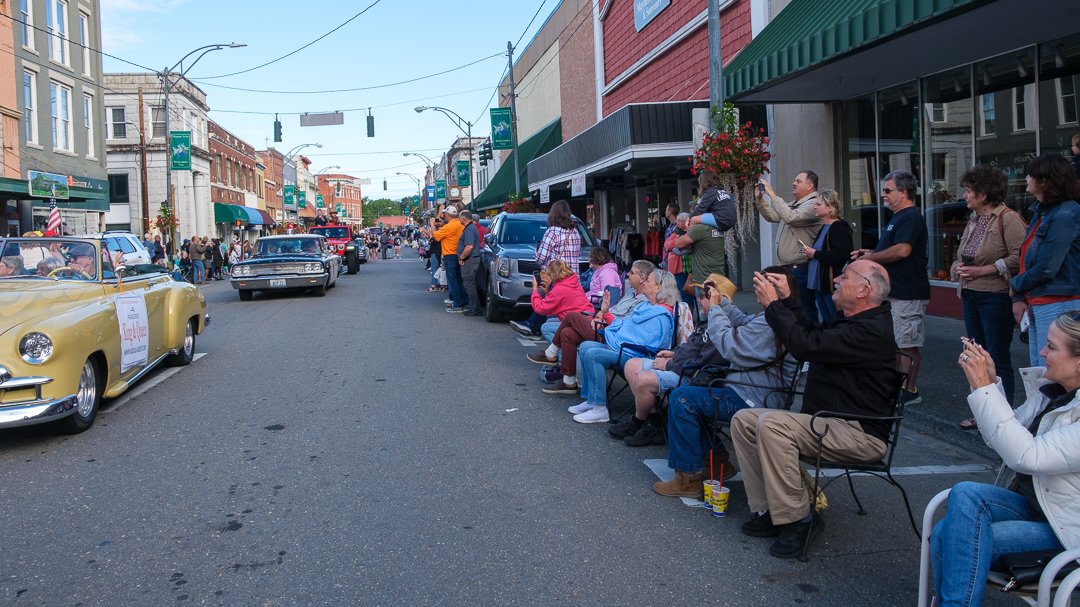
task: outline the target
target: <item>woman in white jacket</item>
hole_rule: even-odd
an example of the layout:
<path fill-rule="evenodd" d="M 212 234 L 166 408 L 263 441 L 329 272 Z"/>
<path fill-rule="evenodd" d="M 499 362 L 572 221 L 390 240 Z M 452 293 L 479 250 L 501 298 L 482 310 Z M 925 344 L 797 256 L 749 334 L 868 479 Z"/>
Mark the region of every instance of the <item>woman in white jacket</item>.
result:
<path fill-rule="evenodd" d="M 1048 340 L 1040 355 L 1046 359 L 1046 366 L 1020 370 L 1029 397 L 1023 405 L 1012 411 L 997 382 L 992 358 L 980 345 L 967 341 L 959 360 L 972 390 L 967 400 L 984 439 L 1001 457 L 1013 478 L 1002 486 L 968 482 L 959 483 L 950 492 L 947 515 L 934 527 L 931 540 L 936 592 L 940 606 L 968 606 L 981 604 L 986 577 L 993 563 L 1004 554 L 1080 547 L 1080 508 L 1075 507 L 1080 495 L 1080 399 L 1076 396 L 1080 383 L 1080 311 L 1060 315 L 1049 329 Z"/>

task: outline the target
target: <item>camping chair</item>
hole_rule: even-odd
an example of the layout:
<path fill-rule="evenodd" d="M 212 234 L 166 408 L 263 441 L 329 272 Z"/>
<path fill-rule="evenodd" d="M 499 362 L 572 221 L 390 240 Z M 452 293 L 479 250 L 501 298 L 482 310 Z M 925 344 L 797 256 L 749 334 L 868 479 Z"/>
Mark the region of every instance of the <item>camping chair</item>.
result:
<path fill-rule="evenodd" d="M 656 349 L 637 344 L 621 344 L 618 352 L 619 356 L 613 370 L 612 376 L 608 379 L 606 390 L 609 407 L 613 400 L 629 387 L 623 372 L 623 356 L 655 358 L 656 354 L 661 350 L 668 349 L 674 350 L 680 344 L 678 331 L 680 310 L 685 309 L 685 305 L 680 302 L 675 304 L 673 312 L 673 326 L 670 344 L 666 346 Z M 632 406 L 626 411 L 622 412 L 617 418 L 612 418 L 611 423 L 619 423 L 628 413 L 634 411 Z M 612 387 L 616 379 L 622 379 L 624 384 L 612 395 Z"/>
<path fill-rule="evenodd" d="M 899 490 L 903 499 L 910 523 L 917 538 L 921 535 L 916 522 L 905 490 L 891 473 L 892 463 L 899 437 L 904 408 L 902 392 L 914 361 L 909 355 L 897 352 L 897 367 L 891 388 L 892 396 L 890 409 L 894 412 L 889 416 L 874 416 L 849 414 L 821 411 L 813 415 L 810 424 L 811 429 L 817 438 L 818 448 L 816 454 L 805 454 L 801 460 L 815 468 L 813 492 L 815 496 L 811 503 L 834 481 L 842 476 L 846 477 L 852 495 L 858 507 L 858 515 L 867 514 L 856 493 L 851 476 L 856 473 L 870 475 L 884 480 Z M 822 453 L 823 439 L 828 433 L 828 427 L 818 428 L 816 421 L 820 418 L 834 418 L 857 421 L 885 421 L 890 423 L 890 429 L 886 438 L 886 449 L 882 458 L 876 462 L 836 461 L 824 459 Z M 829 479 L 822 487 L 820 474 L 823 469 L 843 470 L 843 474 Z M 800 560 L 806 561 L 810 535 L 809 533 Z"/>
<path fill-rule="evenodd" d="M 1064 607 L 1069 604 L 1070 598 L 1080 582 L 1080 569 L 1068 572 L 1067 566 L 1080 558 L 1080 548 L 1062 552 L 1049 561 L 1042 571 L 1037 583 L 1005 589 L 1009 583 L 1010 577 L 1008 573 L 991 570 L 985 582 L 1000 591 L 1008 593 L 1034 607 L 1049 607 L 1052 599 L 1054 607 Z M 921 538 L 918 607 L 928 607 L 931 603 L 930 592 L 930 541 L 935 515 L 942 505 L 946 503 L 952 489 L 947 489 L 932 497 L 923 514 Z"/>

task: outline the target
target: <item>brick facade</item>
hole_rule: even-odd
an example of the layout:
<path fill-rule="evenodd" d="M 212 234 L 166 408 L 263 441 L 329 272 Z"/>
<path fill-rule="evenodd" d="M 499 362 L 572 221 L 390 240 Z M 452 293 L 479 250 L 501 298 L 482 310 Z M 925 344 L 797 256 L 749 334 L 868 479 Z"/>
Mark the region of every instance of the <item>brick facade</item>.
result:
<path fill-rule="evenodd" d="M 257 158 L 253 146 L 241 140 L 213 120 L 208 122 L 209 137 L 209 147 L 211 155 L 211 201 L 216 203 L 233 204 L 244 206 L 246 197 L 257 198 L 256 164 Z"/>
<path fill-rule="evenodd" d="M 559 36 L 560 100 L 561 125 L 563 141 L 567 141 L 596 123 L 595 51 L 594 42 L 594 32 L 591 3 L 583 3 L 579 9 Z"/>
<path fill-rule="evenodd" d="M 283 207 L 283 196 L 282 192 L 283 182 L 283 169 L 284 157 L 282 153 L 273 148 L 256 152 L 264 166 L 264 194 L 266 209 L 273 219 L 280 222 L 284 222 L 286 218 L 282 215 Z"/>
<path fill-rule="evenodd" d="M 350 175 L 344 174 L 331 173 L 318 175 L 317 192 L 322 195 L 328 214 L 335 211 L 337 204 L 343 204 L 346 211 L 347 218 L 351 220 L 359 220 L 362 216 L 362 191 L 357 179 Z"/>

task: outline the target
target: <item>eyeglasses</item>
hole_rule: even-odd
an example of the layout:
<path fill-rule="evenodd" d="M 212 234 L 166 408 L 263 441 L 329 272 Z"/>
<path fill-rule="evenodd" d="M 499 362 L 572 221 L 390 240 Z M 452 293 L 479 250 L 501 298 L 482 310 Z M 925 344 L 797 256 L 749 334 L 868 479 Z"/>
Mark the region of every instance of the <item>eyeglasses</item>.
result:
<path fill-rule="evenodd" d="M 843 267 L 842 272 L 852 271 L 851 272 L 865 280 L 866 280 L 867 284 L 872 288 L 872 284 L 869 278 L 862 274 L 849 267 L 851 262 L 847 262 Z"/>
<path fill-rule="evenodd" d="M 883 194 L 888 195 L 897 190 L 894 189 L 886 188 L 885 188 L 882 189 Z"/>

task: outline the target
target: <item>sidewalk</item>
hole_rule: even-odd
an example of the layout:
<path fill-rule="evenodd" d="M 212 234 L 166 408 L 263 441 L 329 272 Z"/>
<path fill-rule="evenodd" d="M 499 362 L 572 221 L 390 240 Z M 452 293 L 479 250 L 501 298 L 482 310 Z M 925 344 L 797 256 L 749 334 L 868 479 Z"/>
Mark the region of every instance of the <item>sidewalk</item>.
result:
<path fill-rule="evenodd" d="M 960 430 L 959 421 L 971 415 L 965 398 L 969 392 L 965 378 L 957 363 L 961 348 L 960 337 L 966 334 L 963 320 L 931 316 L 926 316 L 926 344 L 921 350 L 922 360 L 918 378 L 918 385 L 924 401 L 906 409 L 904 427 L 927 433 L 943 441 L 994 459 L 996 455 L 985 445 L 978 431 Z M 1027 344 L 1020 343 L 1017 331 L 1012 346 L 1014 368 L 1018 369 L 1029 366 Z M 749 312 L 761 310 L 752 292 L 738 292 L 734 301 L 743 310 Z M 1023 402 L 1022 386 L 1017 382 L 1017 400 Z"/>

